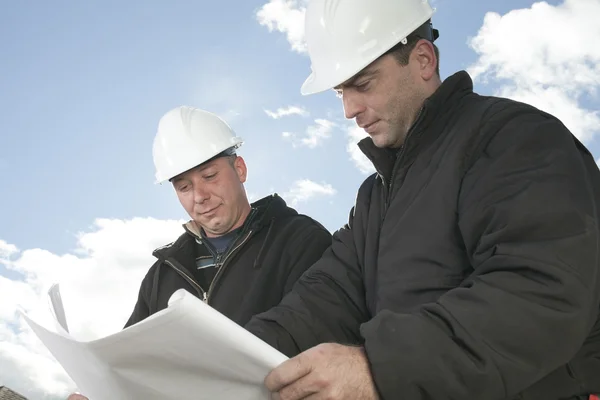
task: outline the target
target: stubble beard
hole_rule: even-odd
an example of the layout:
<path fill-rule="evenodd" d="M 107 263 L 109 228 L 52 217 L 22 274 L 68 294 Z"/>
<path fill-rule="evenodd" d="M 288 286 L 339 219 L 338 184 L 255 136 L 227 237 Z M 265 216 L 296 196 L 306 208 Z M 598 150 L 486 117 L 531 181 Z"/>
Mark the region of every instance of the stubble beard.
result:
<path fill-rule="evenodd" d="M 425 92 L 416 91 L 408 100 L 405 104 L 410 104 L 410 106 L 405 106 L 406 113 L 403 121 L 399 117 L 399 122 L 396 128 L 397 132 L 396 133 L 398 139 L 396 148 L 404 145 L 410 132 L 414 125 L 422 108 L 426 98 Z M 396 110 L 402 110 L 398 104 Z"/>

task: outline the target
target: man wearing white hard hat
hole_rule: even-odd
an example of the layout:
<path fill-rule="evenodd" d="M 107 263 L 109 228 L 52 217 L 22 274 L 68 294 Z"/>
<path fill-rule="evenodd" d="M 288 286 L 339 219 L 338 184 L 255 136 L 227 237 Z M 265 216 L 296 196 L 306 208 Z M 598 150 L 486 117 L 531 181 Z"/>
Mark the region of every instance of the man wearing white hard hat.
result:
<path fill-rule="evenodd" d="M 307 268 L 318 259 L 331 242 L 331 234 L 317 221 L 290 208 L 280 196 L 273 194 L 250 204 L 244 186 L 247 175 L 247 167 L 243 158 L 236 154 L 236 149 L 242 145 L 242 140 L 224 120 L 211 112 L 182 105 L 168 112 L 160 120 L 153 150 L 157 183 L 171 182 L 179 201 L 191 219 L 184 227 L 185 231 L 175 242 L 155 250 L 156 262 L 149 271 L 141 286 L 139 299 L 127 325 L 133 324 L 166 307 L 172 293 L 182 287 L 190 291 L 242 326 L 255 314 L 275 305 Z"/>
<path fill-rule="evenodd" d="M 192 219 L 183 226 L 185 231 L 175 242 L 154 250 L 153 254 L 157 259 L 141 283 L 138 300 L 130 317 L 125 326 L 130 326 L 167 307 L 169 299 L 174 292 L 182 288 L 197 296 L 238 324 L 243 325 L 253 316 L 278 304 L 304 271 L 314 263 L 331 243 L 331 234 L 319 222 L 288 207 L 282 198 L 274 194 L 250 204 L 244 188 L 247 172 L 245 161 L 235 151 L 243 142 L 223 119 L 210 112 L 182 105 L 168 112 L 160 120 L 153 150 L 157 183 L 170 181 L 181 204 Z M 83 395 L 73 394 L 68 400 L 86 399 Z"/>
<path fill-rule="evenodd" d="M 358 145 L 378 171 L 362 183 L 347 224 L 335 233 L 332 246 L 300 280 L 281 305 L 256 317 L 245 327 L 292 358 L 271 372 L 264 382 L 277 399 L 418 399 L 587 399 L 600 392 L 600 272 L 600 173 L 592 155 L 556 117 L 512 100 L 475 94 L 470 76 L 463 70 L 441 81 L 438 65 L 439 53 L 433 42 L 439 37 L 431 22 L 433 11 L 426 0 L 308 0 L 305 34 L 313 72 L 300 89 L 305 95 L 334 89 L 342 99 L 344 112 L 369 134 Z"/>

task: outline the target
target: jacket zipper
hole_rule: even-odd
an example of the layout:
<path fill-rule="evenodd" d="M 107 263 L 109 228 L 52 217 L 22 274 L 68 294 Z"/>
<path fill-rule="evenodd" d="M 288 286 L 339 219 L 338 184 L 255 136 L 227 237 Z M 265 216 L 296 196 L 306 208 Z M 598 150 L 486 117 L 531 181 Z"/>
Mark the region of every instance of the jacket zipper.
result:
<path fill-rule="evenodd" d="M 210 241 L 201 237 L 197 238 L 196 237 L 196 242 L 203 245 L 207 248 L 209 252 L 212 256 L 215 263 L 215 264 L 218 263 L 220 255 L 218 254 L 216 250 L 213 246 Z"/>
<path fill-rule="evenodd" d="M 226 265 L 226 262 L 232 254 L 233 254 L 249 239 L 252 234 L 253 230 L 250 230 L 243 240 L 232 249 L 231 251 L 227 253 L 219 267 L 217 263 L 217 272 L 211 283 L 209 287 L 208 293 L 205 293 L 204 302 L 208 304 L 210 297 L 213 292 L 219 277 L 221 276 Z"/>
<path fill-rule="evenodd" d="M 167 260 L 163 261 L 167 264 L 180 274 L 189 283 L 196 289 L 198 290 L 199 294 L 201 294 L 204 302 L 207 302 L 207 294 L 205 290 L 191 277 L 186 273 L 179 268 L 174 264 L 167 259 Z"/>

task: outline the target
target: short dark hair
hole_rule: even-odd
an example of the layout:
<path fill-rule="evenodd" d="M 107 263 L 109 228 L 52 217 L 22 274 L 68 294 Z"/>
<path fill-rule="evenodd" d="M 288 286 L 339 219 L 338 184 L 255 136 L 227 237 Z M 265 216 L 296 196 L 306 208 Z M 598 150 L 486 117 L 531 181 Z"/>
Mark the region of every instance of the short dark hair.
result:
<path fill-rule="evenodd" d="M 224 156 L 228 158 L 229 165 L 230 164 L 233 168 L 235 165 L 235 161 L 237 158 L 237 153 L 236 155 L 235 153 L 230 155 Z"/>
<path fill-rule="evenodd" d="M 390 54 L 403 66 L 407 65 L 409 60 L 410 55 L 419 40 L 424 39 L 428 40 L 432 43 L 437 61 L 436 66 L 436 72 L 438 76 L 440 76 L 439 65 L 439 59 L 440 57 L 439 48 L 433 43 L 439 35 L 438 31 L 430 26 L 432 22 L 428 21 L 421 26 L 406 38 L 406 43 L 399 42 L 383 55 Z"/>
<path fill-rule="evenodd" d="M 236 151 L 236 147 L 230 147 L 219 153 L 201 164 L 205 164 L 222 157 L 226 157 L 232 166 L 234 161 L 237 156 Z"/>

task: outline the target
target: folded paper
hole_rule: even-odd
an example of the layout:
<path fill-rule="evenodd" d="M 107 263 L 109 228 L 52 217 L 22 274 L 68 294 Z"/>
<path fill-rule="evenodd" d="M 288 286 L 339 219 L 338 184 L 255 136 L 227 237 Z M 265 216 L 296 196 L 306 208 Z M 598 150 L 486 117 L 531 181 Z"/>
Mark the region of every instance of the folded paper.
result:
<path fill-rule="evenodd" d="M 138 323 L 114 334 L 92 341 L 79 341 L 69 334 L 58 287 L 54 287 L 49 294 L 52 298 L 53 312 L 57 325 L 57 332 L 50 331 L 34 321 L 25 313 L 21 311 L 28 324 L 76 384 L 79 391 L 91 400 L 129 400 L 133 399 L 162 400 L 178 399 L 267 400 L 270 396 L 263 383 L 265 376 L 275 367 L 288 358 L 284 355 L 244 329 L 185 290 L 179 290 L 172 295 L 168 307 Z"/>

